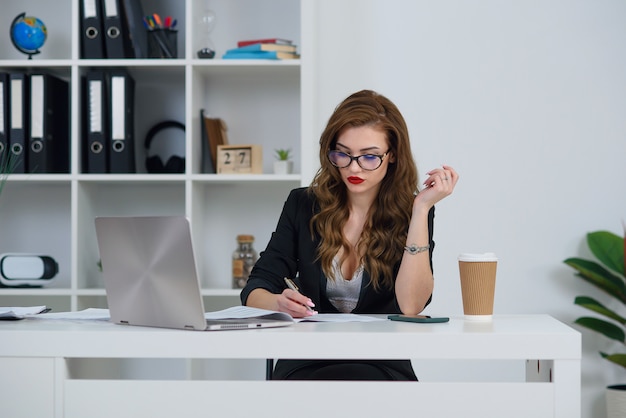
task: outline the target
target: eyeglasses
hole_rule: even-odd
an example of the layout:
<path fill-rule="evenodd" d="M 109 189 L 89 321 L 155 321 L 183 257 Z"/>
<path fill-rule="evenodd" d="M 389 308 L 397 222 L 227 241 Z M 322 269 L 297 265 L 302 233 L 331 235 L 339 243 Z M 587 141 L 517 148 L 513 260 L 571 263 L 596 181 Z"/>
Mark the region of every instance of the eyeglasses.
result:
<path fill-rule="evenodd" d="M 365 154 L 358 156 L 352 156 L 343 152 L 335 150 L 331 150 L 328 154 L 329 161 L 336 167 L 341 168 L 347 168 L 352 162 L 356 160 L 358 165 L 365 170 L 372 171 L 378 169 L 381 165 L 388 152 L 384 153 L 383 155 L 369 154 Z"/>

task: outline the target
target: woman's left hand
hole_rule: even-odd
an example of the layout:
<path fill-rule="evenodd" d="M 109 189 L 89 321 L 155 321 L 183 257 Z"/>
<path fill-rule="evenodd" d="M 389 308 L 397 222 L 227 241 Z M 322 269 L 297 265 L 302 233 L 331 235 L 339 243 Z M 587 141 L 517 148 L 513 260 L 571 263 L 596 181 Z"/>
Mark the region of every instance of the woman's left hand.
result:
<path fill-rule="evenodd" d="M 419 206 L 425 206 L 428 210 L 438 202 L 448 196 L 452 193 L 459 178 L 459 176 L 455 170 L 451 167 L 444 164 L 441 168 L 434 169 L 426 173 L 428 177 L 424 182 L 425 188 L 419 192 L 415 199 L 414 205 L 414 209 Z"/>

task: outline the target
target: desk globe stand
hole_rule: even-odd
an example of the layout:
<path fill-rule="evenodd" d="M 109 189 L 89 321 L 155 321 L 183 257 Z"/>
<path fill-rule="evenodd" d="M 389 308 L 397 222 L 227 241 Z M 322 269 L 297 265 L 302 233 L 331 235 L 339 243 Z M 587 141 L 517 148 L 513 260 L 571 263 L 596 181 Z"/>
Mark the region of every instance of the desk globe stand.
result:
<path fill-rule="evenodd" d="M 47 38 L 47 29 L 44 23 L 38 18 L 26 15 L 25 11 L 15 17 L 12 22 L 10 28 L 10 39 L 16 49 L 21 52 L 27 55 L 29 60 L 33 58 L 31 57 L 42 52 L 38 49 L 43 46 Z M 30 41 L 29 35 L 39 35 L 39 40 L 28 47 L 19 44 L 24 40 L 15 38 L 15 30 L 19 24 L 23 24 L 33 28 L 30 34 L 26 35 L 28 39 L 25 40 Z"/>

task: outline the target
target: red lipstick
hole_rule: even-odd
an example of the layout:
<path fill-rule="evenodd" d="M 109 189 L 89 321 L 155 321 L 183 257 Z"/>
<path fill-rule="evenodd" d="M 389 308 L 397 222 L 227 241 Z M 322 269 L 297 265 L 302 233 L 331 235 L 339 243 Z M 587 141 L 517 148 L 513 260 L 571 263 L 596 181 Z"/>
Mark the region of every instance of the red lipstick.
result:
<path fill-rule="evenodd" d="M 359 177 L 353 176 L 351 176 L 347 178 L 348 181 L 353 184 L 359 184 L 363 182 L 365 180 Z"/>

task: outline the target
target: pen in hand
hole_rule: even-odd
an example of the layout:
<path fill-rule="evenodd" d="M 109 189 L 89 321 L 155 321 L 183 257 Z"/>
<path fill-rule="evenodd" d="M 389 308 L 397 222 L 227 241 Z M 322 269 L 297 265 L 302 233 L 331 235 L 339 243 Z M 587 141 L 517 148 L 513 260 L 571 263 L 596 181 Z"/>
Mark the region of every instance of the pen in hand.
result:
<path fill-rule="evenodd" d="M 284 277 L 284 280 L 286 284 L 290 289 L 294 291 L 299 292 L 299 290 L 295 283 L 290 279 L 286 277 Z M 311 307 L 305 304 L 302 305 L 310 312 L 315 312 Z"/>

